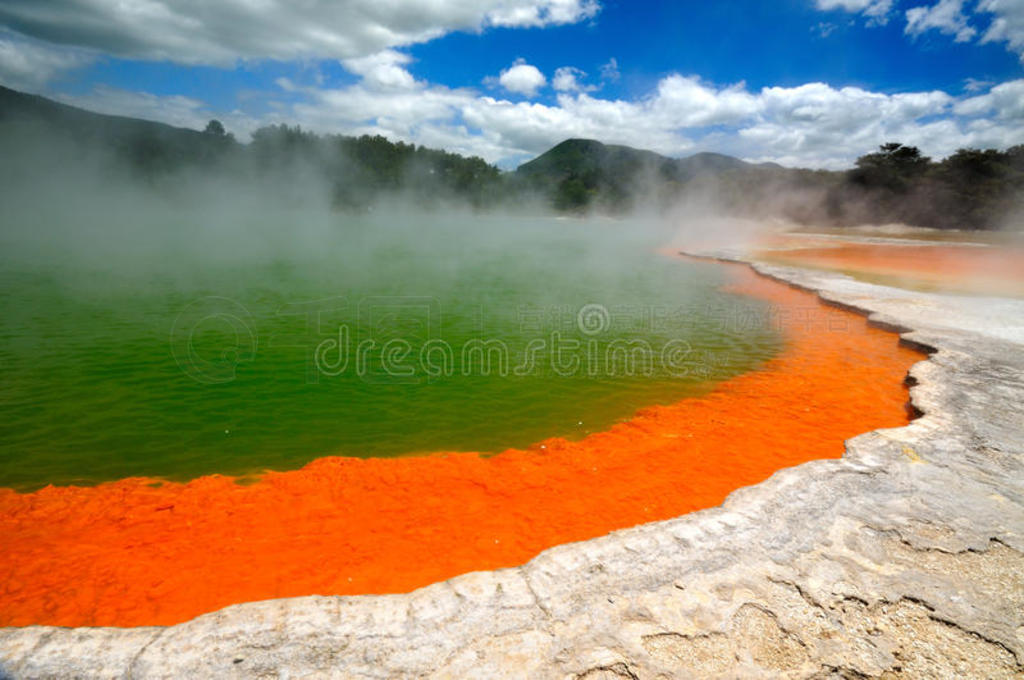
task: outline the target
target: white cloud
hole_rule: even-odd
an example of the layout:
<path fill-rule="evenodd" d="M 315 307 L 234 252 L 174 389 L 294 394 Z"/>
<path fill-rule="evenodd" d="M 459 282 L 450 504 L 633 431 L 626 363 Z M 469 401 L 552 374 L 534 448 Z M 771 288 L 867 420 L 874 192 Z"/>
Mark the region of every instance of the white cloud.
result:
<path fill-rule="evenodd" d="M 557 106 L 525 102 L 516 103 L 484 97 L 467 102 L 461 109 L 462 118 L 471 126 L 487 131 L 501 141 L 500 145 L 510 151 L 509 156 L 537 155 L 556 143 L 571 137 L 594 138 L 609 143 L 625 144 L 642 148 L 652 148 L 668 154 L 679 154 L 691 148 L 692 142 L 657 115 L 653 115 L 646 104 L 594 98 L 586 94 L 568 95 L 559 95 Z"/>
<path fill-rule="evenodd" d="M 1024 79 L 999 84 L 993 88 L 987 93 L 958 102 L 954 109 L 958 115 L 969 116 L 977 116 L 985 114 L 994 113 L 997 120 L 1024 123 Z"/>
<path fill-rule="evenodd" d="M 898 140 L 921 147 L 927 154 L 944 155 L 956 149 L 956 139 L 962 138 L 952 120 L 925 122 L 920 120 L 947 114 L 954 98 L 940 91 L 891 94 L 877 93 L 850 87 L 837 89 L 823 83 L 811 83 L 792 88 L 764 88 L 759 98 L 765 108 L 757 121 L 739 130 L 740 147 L 750 150 L 744 155 L 763 160 L 774 160 L 783 164 L 833 168 L 848 167 L 853 159 L 887 141 Z"/>
<path fill-rule="evenodd" d="M 968 92 L 977 92 L 991 87 L 996 82 L 988 80 L 978 79 L 967 77 L 964 82 L 964 90 Z"/>
<path fill-rule="evenodd" d="M 826 11 L 839 10 L 861 14 L 868 18 L 869 25 L 885 25 L 888 21 L 889 14 L 892 8 L 893 0 L 816 0 L 816 7 L 820 10 Z"/>
<path fill-rule="evenodd" d="M 574 23 L 593 17 L 601 8 L 596 0 L 311 0 L 296 2 L 288 0 L 259 0 L 251 2 L 209 2 L 205 0 L 46 0 L 5 0 L 0 5 L 0 23 L 22 34 L 58 44 L 85 47 L 122 57 L 229 66 L 241 59 L 359 58 L 378 53 L 383 50 L 423 42 L 453 31 L 477 31 L 492 27 L 535 27 Z"/>
<path fill-rule="evenodd" d="M 490 25 L 505 27 L 537 27 L 553 24 L 567 24 L 593 17 L 601 9 L 597 0 L 548 0 L 544 2 L 509 2 L 501 3 L 488 14 L 487 20 Z"/>
<path fill-rule="evenodd" d="M 979 34 L 978 27 L 970 25 L 970 18 L 963 8 L 974 4 L 972 0 L 939 0 L 931 4 L 913 7 L 904 12 L 907 22 L 904 33 L 914 37 L 933 29 L 954 37 L 955 42 L 969 42 Z M 980 22 L 984 14 L 995 15 L 981 36 L 980 43 L 1005 42 L 1008 50 L 1017 53 L 1024 63 L 1024 0 L 978 0 L 973 9 L 975 23 Z M 822 11 L 839 10 L 862 14 L 869 19 L 868 24 L 886 24 L 894 4 L 893 0 L 815 0 L 816 7 Z M 818 32 L 824 37 L 831 33 L 832 27 L 824 22 L 810 29 Z"/>
<path fill-rule="evenodd" d="M 977 30 L 967 24 L 967 18 L 963 13 L 963 0 L 941 0 L 936 4 L 929 7 L 922 6 L 912 8 L 906 11 L 907 24 L 905 28 L 905 34 L 913 36 L 917 36 L 928 30 L 935 29 L 944 34 L 953 35 L 956 42 L 966 42 L 970 40 L 976 35 Z"/>
<path fill-rule="evenodd" d="M 503 88 L 510 92 L 517 93 L 532 98 L 540 88 L 546 85 L 547 81 L 544 75 L 534 66 L 527 63 L 523 59 L 519 59 L 510 67 L 502 71 L 497 80 Z"/>
<path fill-rule="evenodd" d="M 601 79 L 615 82 L 613 81 L 618 81 L 620 77 L 619 67 L 616 58 L 612 57 L 607 63 L 601 66 Z"/>
<path fill-rule="evenodd" d="M 85 66 L 94 60 L 96 56 L 84 50 L 54 46 L 28 39 L 0 29 L 0 83 L 15 89 L 36 91 L 57 75 Z"/>
<path fill-rule="evenodd" d="M 415 140 L 421 129 L 438 121 L 451 124 L 461 106 L 475 95 L 467 91 L 452 90 L 438 86 L 407 90 L 382 90 L 359 83 L 348 88 L 323 90 L 307 89 L 308 100 L 295 104 L 281 113 L 281 122 L 295 122 L 319 131 L 359 134 L 371 129 L 387 136 L 408 140 Z"/>
<path fill-rule="evenodd" d="M 723 89 L 716 89 L 704 84 L 696 77 L 685 77 L 674 74 L 664 78 L 659 82 L 656 95 L 649 103 L 650 112 L 663 117 L 665 124 L 680 127 L 695 127 L 734 124 L 752 117 L 762 109 L 763 103 L 747 91 L 742 83 Z"/>
<path fill-rule="evenodd" d="M 552 86 L 556 91 L 563 92 L 571 92 L 594 91 L 599 87 L 581 83 L 580 79 L 586 77 L 587 73 L 575 67 L 568 66 L 556 69 L 555 75 L 552 79 Z"/>
<path fill-rule="evenodd" d="M 1024 63 L 1024 0 L 981 0 L 977 7 L 977 13 L 994 13 L 995 17 L 981 39 L 982 43 L 1006 41 L 1008 49 L 1019 54 Z"/>
<path fill-rule="evenodd" d="M 370 86 L 383 89 L 408 89 L 416 87 L 416 83 L 413 77 L 403 66 L 411 62 L 411 57 L 393 50 L 385 50 L 374 54 L 363 57 L 342 60 L 343 66 L 349 71 L 363 77 L 363 81 Z"/>
<path fill-rule="evenodd" d="M 830 22 L 820 22 L 811 28 L 811 32 L 815 33 L 822 38 L 826 38 L 834 32 L 839 27 L 835 24 Z"/>

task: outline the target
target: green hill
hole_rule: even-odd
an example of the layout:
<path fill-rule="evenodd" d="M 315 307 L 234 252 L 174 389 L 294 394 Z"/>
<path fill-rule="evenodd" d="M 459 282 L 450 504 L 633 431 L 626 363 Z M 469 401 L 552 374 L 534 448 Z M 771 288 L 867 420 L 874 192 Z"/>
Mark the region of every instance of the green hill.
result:
<path fill-rule="evenodd" d="M 338 209 L 367 210 L 378 200 L 398 194 L 423 204 L 444 201 L 467 202 L 478 208 L 500 200 L 500 171 L 485 161 L 374 136 L 321 135 L 284 124 L 266 126 L 255 131 L 251 143 L 241 145 L 214 120 L 203 132 L 135 118 L 95 113 L 44 98 L 0 87 L 0 142 L 10 174 L 32 172 L 43 182 L 52 179 L 50 169 L 73 169 L 77 162 L 85 172 L 111 172 L 111 181 L 121 182 L 142 179 L 158 187 L 174 174 L 190 173 L 194 177 L 229 177 L 235 181 L 255 183 L 260 192 L 272 192 L 288 202 L 325 198 Z"/>
<path fill-rule="evenodd" d="M 87 147 L 103 149 L 132 164 L 137 171 L 156 172 L 186 164 L 210 162 L 223 151 L 223 147 L 235 145 L 233 138 L 134 118 L 96 113 L 56 102 L 40 96 L 23 93 L 0 86 L 0 134 L 9 141 L 31 142 L 34 135 L 42 136 L 42 141 L 71 142 L 80 149 Z"/>
<path fill-rule="evenodd" d="M 130 136 L 151 135 L 167 141 L 172 140 L 183 145 L 197 145 L 203 143 L 204 133 L 189 129 L 175 127 L 162 123 L 121 116 L 96 113 L 57 102 L 41 96 L 24 93 L 0 86 L 0 122 L 7 123 L 28 121 L 58 126 L 72 133 L 107 139 Z"/>
<path fill-rule="evenodd" d="M 706 173 L 712 174 L 732 170 L 760 167 L 727 155 L 705 152 L 679 159 L 670 158 L 653 152 L 620 145 L 608 145 L 595 140 L 583 139 L 569 139 L 557 145 L 538 157 L 519 166 L 517 173 L 526 176 L 543 176 L 549 179 L 563 179 L 570 175 L 597 171 L 610 174 L 634 174 L 641 171 L 652 171 L 667 179 L 684 180 Z"/>
<path fill-rule="evenodd" d="M 517 178 L 532 189 L 548 194 L 556 208 L 564 210 L 604 209 L 614 211 L 629 210 L 639 200 L 672 201 L 688 183 L 703 179 L 714 180 L 751 174 L 776 177 L 791 172 L 775 164 L 754 165 L 727 155 L 705 152 L 679 159 L 671 158 L 649 151 L 618 145 L 607 145 L 595 140 L 569 138 L 538 157 L 521 165 L 516 171 Z"/>

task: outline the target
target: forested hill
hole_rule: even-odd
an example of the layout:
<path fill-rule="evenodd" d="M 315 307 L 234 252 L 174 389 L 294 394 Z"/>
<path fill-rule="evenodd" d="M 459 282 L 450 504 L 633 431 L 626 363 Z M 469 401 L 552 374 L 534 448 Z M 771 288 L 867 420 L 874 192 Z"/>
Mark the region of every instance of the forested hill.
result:
<path fill-rule="evenodd" d="M 61 128 L 73 134 L 110 139 L 128 137 L 147 134 L 156 136 L 168 142 L 184 146 L 199 144 L 203 138 L 202 133 L 194 130 L 175 127 L 162 123 L 121 116 L 101 114 L 60 103 L 41 96 L 24 93 L 0 86 L 0 122 L 6 123 L 19 122 L 30 122 L 46 124 Z"/>
<path fill-rule="evenodd" d="M 575 174 L 595 173 L 605 176 L 615 174 L 631 177 L 639 172 L 650 172 L 666 179 L 684 181 L 704 173 L 718 173 L 733 170 L 758 167 L 779 168 L 776 164 L 754 165 L 727 155 L 705 152 L 682 158 L 671 158 L 653 152 L 620 145 L 607 145 L 595 140 L 583 139 L 567 139 L 534 159 L 521 165 L 516 172 L 526 176 L 538 175 L 563 178 Z"/>
<path fill-rule="evenodd" d="M 364 210 L 385 196 L 401 193 L 403 198 L 428 204 L 455 200 L 481 209 L 500 200 L 501 171 L 483 160 L 373 136 L 318 135 L 297 126 L 273 125 L 256 130 L 249 144 L 238 143 L 219 121 L 212 120 L 202 132 L 139 119 L 95 113 L 35 96 L 0 87 L 0 146 L 5 149 L 8 163 L 16 159 L 42 167 L 56 163 L 64 165 L 88 159 L 92 165 L 122 180 L 143 180 L 157 186 L 170 178 L 190 173 L 189 177 L 229 175 L 234 180 L 259 182 L 261 190 L 277 191 L 286 196 L 311 196 L 313 186 L 324 189 L 335 208 Z M 301 191 L 289 190 L 302 183 Z"/>
<path fill-rule="evenodd" d="M 669 203 L 690 184 L 698 180 L 718 179 L 730 175 L 762 175 L 780 172 L 787 176 L 790 172 L 775 164 L 754 165 L 727 155 L 705 152 L 682 158 L 671 158 L 649 151 L 618 145 L 607 145 L 595 140 L 583 139 L 569 139 L 519 167 L 515 173 L 523 183 L 538 191 L 547 190 L 554 205 L 562 210 L 576 210 L 597 207 L 612 211 L 632 209 L 637 202 Z"/>
<path fill-rule="evenodd" d="M 16 142 L 22 144 L 61 144 L 72 140 L 78 147 L 92 147 L 105 149 L 145 170 L 155 170 L 158 166 L 170 167 L 189 162 L 208 161 L 222 150 L 209 144 L 211 137 L 195 130 L 174 127 L 162 123 L 121 116 L 100 114 L 56 102 L 40 96 L 23 93 L 0 86 L 0 128 L 7 143 Z"/>

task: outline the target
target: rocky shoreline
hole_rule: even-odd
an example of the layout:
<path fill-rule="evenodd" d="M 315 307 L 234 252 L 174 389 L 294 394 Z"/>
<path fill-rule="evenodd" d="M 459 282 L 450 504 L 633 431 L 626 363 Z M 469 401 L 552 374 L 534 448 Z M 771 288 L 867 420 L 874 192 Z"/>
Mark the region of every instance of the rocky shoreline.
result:
<path fill-rule="evenodd" d="M 1024 408 L 1024 300 L 926 294 L 862 283 L 841 275 L 754 264 L 760 273 L 818 293 L 826 302 L 868 314 L 872 322 L 901 332 L 901 340 L 932 352 L 910 372 L 912 405 L 923 415 L 906 427 L 871 432 L 850 440 L 843 459 L 818 461 L 782 470 L 763 483 L 735 491 L 721 507 L 620 531 L 594 540 L 551 548 L 520 568 L 469 574 L 404 595 L 299 598 L 239 604 L 173 627 L 68 629 L 36 626 L 0 630 L 0 678 L 319 677 L 641 678 L 760 677 L 826 678 L 1021 677 L 1024 672 Z M 701 254 L 736 261 L 738 253 L 718 252 Z"/>

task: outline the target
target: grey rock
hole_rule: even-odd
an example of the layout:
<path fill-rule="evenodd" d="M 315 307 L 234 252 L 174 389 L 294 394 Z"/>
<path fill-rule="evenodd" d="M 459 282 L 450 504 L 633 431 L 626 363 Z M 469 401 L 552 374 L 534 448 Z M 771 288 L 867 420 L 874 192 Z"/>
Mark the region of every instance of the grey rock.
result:
<path fill-rule="evenodd" d="M 837 274 L 755 265 L 761 273 L 819 293 L 826 301 L 866 313 L 871 321 L 900 331 L 902 340 L 933 352 L 912 369 L 911 401 L 924 415 L 906 427 L 873 431 L 849 440 L 844 459 L 816 461 L 780 471 L 763 483 L 735 491 L 721 507 L 620 531 L 594 540 L 551 548 L 520 568 L 469 574 L 404 595 L 300 598 L 241 604 L 168 628 L 110 629 L 9 628 L 0 630 L 0 674 L 16 678 L 584 678 L 1021 678 L 1024 670 L 1024 301 L 918 293 L 859 282 Z M 704 254 L 740 260 L 733 252 Z"/>

